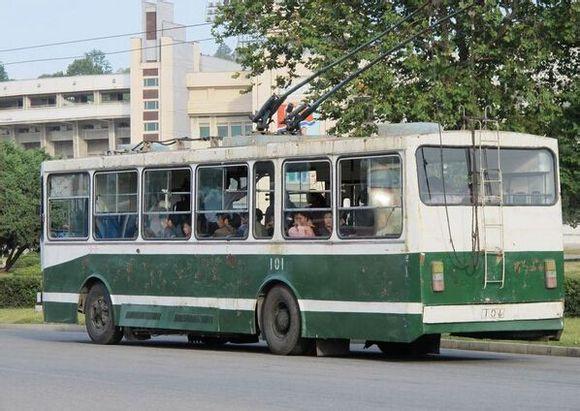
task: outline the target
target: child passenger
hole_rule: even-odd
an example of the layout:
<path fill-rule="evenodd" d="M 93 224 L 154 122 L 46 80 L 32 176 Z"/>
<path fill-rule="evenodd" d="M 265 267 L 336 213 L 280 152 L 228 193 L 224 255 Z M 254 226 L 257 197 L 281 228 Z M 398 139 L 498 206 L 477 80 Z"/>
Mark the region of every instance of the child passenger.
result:
<path fill-rule="evenodd" d="M 309 217 L 299 211 L 294 214 L 294 224 L 288 231 L 288 237 L 298 238 L 315 237 L 312 222 Z"/>

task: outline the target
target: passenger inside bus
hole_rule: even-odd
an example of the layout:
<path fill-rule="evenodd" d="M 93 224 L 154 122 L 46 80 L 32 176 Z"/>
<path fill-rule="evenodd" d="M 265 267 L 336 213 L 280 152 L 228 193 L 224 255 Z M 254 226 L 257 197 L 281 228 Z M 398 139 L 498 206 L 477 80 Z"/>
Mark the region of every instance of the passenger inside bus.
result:
<path fill-rule="evenodd" d="M 231 219 L 230 215 L 226 213 L 221 213 L 217 215 L 217 220 L 216 220 L 218 228 L 213 232 L 213 237 L 228 237 L 235 236 L 236 232 L 235 228 L 230 224 Z"/>
<path fill-rule="evenodd" d="M 315 237 L 314 226 L 310 217 L 303 212 L 296 212 L 293 217 L 294 221 L 293 226 L 289 228 L 288 232 L 288 236 L 296 238 L 307 237 Z"/>

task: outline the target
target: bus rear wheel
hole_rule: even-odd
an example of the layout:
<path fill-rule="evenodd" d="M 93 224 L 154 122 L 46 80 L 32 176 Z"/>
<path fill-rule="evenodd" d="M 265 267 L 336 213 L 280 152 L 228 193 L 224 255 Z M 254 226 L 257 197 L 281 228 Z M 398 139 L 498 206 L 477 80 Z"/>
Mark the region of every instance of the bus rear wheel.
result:
<path fill-rule="evenodd" d="M 92 341 L 99 344 L 116 344 L 120 342 L 123 337 L 123 332 L 121 328 L 114 325 L 114 314 L 113 305 L 109 294 L 106 288 L 102 284 L 98 283 L 91 287 L 87 296 L 85 306 L 85 320 L 87 332 Z"/>
<path fill-rule="evenodd" d="M 269 348 L 272 353 L 280 355 L 289 355 L 287 354 L 301 355 L 307 353 L 312 345 L 312 341 L 301 337 L 301 319 L 299 307 L 295 297 L 287 287 L 277 285 L 273 287 L 267 294 L 262 309 L 262 329 Z"/>

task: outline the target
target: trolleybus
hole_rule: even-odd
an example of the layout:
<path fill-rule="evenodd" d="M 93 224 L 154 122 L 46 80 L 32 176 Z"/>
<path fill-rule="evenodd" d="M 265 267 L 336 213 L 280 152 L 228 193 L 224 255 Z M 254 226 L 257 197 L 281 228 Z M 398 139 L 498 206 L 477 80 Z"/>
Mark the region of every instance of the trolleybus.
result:
<path fill-rule="evenodd" d="M 529 338 L 558 338 L 563 326 L 563 265 L 557 143 L 555 139 L 519 133 L 487 131 L 443 131 L 436 125 L 417 127 L 411 124 L 367 138 L 345 138 L 298 136 L 251 136 L 221 141 L 220 147 L 162 152 L 146 152 L 44 162 L 41 170 L 44 189 L 42 254 L 44 315 L 47 322 L 76 323 L 80 312 L 85 315 L 87 333 L 95 343 L 113 344 L 127 338 L 144 338 L 164 334 L 180 334 L 205 343 L 248 342 L 263 337 L 274 354 L 306 353 L 316 344 L 362 341 L 386 351 L 393 348 L 412 348 L 424 352 L 436 352 L 442 332 L 476 337 Z"/>

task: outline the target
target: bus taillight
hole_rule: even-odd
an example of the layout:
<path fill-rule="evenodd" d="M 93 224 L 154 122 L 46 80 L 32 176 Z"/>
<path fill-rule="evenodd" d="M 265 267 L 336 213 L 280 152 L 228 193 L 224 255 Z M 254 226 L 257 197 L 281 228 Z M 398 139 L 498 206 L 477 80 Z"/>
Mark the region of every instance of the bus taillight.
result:
<path fill-rule="evenodd" d="M 544 261 L 545 275 L 545 284 L 547 289 L 552 289 L 557 287 L 557 273 L 555 260 L 551 259 Z"/>
<path fill-rule="evenodd" d="M 434 261 L 431 263 L 432 275 L 432 288 L 434 292 L 440 292 L 444 291 L 445 287 L 444 282 L 444 267 L 443 262 L 439 261 Z"/>

